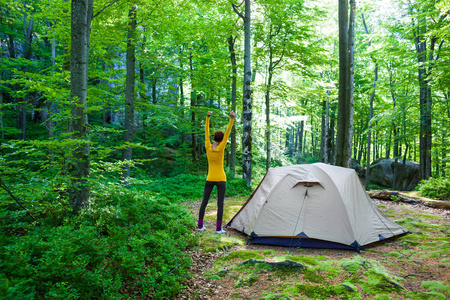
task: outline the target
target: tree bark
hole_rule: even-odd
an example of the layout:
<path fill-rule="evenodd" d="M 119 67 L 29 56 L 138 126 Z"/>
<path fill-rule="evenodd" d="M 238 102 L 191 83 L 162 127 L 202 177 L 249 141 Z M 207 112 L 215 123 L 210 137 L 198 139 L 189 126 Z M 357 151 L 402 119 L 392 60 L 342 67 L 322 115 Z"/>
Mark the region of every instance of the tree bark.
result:
<path fill-rule="evenodd" d="M 234 11 L 243 19 L 244 25 L 244 70 L 243 93 L 243 105 L 242 122 L 243 126 L 242 145 L 242 164 L 243 178 L 246 182 L 248 186 L 251 186 L 252 178 L 252 137 L 251 133 L 252 127 L 251 123 L 252 119 L 252 107 L 251 84 L 252 80 L 251 59 L 251 0 L 244 0 L 245 10 L 244 16 L 238 11 L 236 5 L 232 4 Z"/>
<path fill-rule="evenodd" d="M 194 70 L 193 65 L 192 48 L 190 51 L 189 61 L 190 63 L 190 71 L 191 89 L 191 93 L 190 97 L 191 103 L 191 119 L 193 130 L 191 135 L 192 141 L 192 158 L 194 162 L 197 160 L 197 154 L 196 147 L 197 149 L 196 139 L 195 127 L 196 128 L 195 116 L 196 118 L 194 108 L 196 104 L 195 88 L 194 79 Z"/>
<path fill-rule="evenodd" d="M 244 73 L 243 96 L 243 152 L 243 168 L 243 179 L 246 180 L 248 186 L 251 186 L 252 180 L 252 123 L 251 125 L 252 117 L 252 113 L 251 76 L 252 71 L 251 68 L 251 0 L 245 0 L 245 6 L 244 29 L 245 36 L 244 47 Z"/>
<path fill-rule="evenodd" d="M 265 133 L 266 137 L 266 172 L 270 168 L 271 158 L 271 135 L 270 112 L 270 91 L 272 83 L 273 71 L 274 66 L 273 63 L 273 51 L 271 43 L 272 35 L 272 31 L 269 34 L 269 58 L 268 77 L 266 85 L 265 100 L 265 105 L 266 127 Z"/>
<path fill-rule="evenodd" d="M 331 107 L 330 113 L 330 117 L 329 134 L 328 132 L 329 137 L 327 143 L 328 155 L 329 163 L 334 165 L 335 154 L 336 150 L 335 138 L 336 124 L 336 105 L 335 103 L 331 103 L 332 109 Z"/>
<path fill-rule="evenodd" d="M 371 138 L 372 124 L 371 124 L 373 116 L 373 102 L 375 95 L 377 79 L 378 79 L 378 65 L 375 59 L 372 56 L 372 59 L 375 63 L 374 74 L 374 78 L 372 86 L 372 92 L 370 97 L 369 106 L 369 124 L 368 129 L 367 146 L 366 161 L 365 184 L 365 189 L 369 189 L 370 179 L 370 175 L 371 153 Z M 369 34 L 367 26 L 365 20 L 364 14 L 361 14 L 364 28 L 366 34 Z M 369 47 L 371 46 L 371 42 L 369 40 Z"/>
<path fill-rule="evenodd" d="M 135 53 L 136 47 L 135 35 L 136 29 L 136 13 L 137 7 L 134 6 L 129 10 L 128 19 L 127 47 L 126 56 L 126 75 L 125 108 L 125 117 L 124 140 L 125 144 L 133 143 L 135 110 L 134 106 L 135 94 L 135 79 L 136 57 Z M 123 151 L 123 159 L 125 162 L 123 166 L 123 179 L 125 184 L 130 176 L 130 166 L 126 161 L 132 161 L 132 147 L 126 145 Z"/>
<path fill-rule="evenodd" d="M 350 126 L 351 117 L 350 112 L 351 112 L 350 85 L 350 58 L 349 53 L 350 29 L 352 25 L 351 23 L 349 27 L 348 10 L 348 2 L 345 0 L 339 0 L 339 83 L 338 116 L 336 140 L 335 157 L 334 163 L 339 166 L 348 167 L 351 156 L 348 152 L 348 146 L 351 141 L 349 141 L 351 127 Z"/>
<path fill-rule="evenodd" d="M 31 60 L 32 55 L 33 27 L 34 22 L 32 18 L 30 18 L 26 12 L 26 1 L 23 2 L 24 7 L 23 20 L 23 31 L 24 37 L 23 56 L 25 60 Z M 17 118 L 17 126 L 20 131 L 18 134 L 18 140 L 26 140 L 26 125 L 27 107 L 29 95 L 27 93 L 19 102 L 19 110 Z M 27 72 L 29 67 L 24 67 L 23 71 Z"/>
<path fill-rule="evenodd" d="M 70 200 L 75 214 L 83 207 L 89 205 L 90 191 L 88 180 L 90 176 L 90 147 L 88 133 L 87 96 L 88 63 L 89 43 L 89 36 L 92 13 L 93 0 L 72 0 L 71 5 L 71 44 L 70 63 L 71 97 L 73 104 L 71 108 L 71 118 L 69 128 L 73 138 L 77 140 L 78 147 L 73 151 L 73 162 L 71 168 L 72 185 L 70 192 Z"/>
<path fill-rule="evenodd" d="M 450 209 L 450 201 L 429 199 L 424 197 L 411 197 L 402 193 L 394 191 L 382 190 L 376 190 L 368 192 L 369 197 L 384 200 L 399 201 L 407 203 L 414 205 L 418 204 L 422 204 L 429 207 L 443 209 Z"/>
<path fill-rule="evenodd" d="M 235 49 L 235 38 L 231 35 L 228 40 L 229 47 L 230 57 L 232 72 L 231 78 L 232 82 L 231 87 L 231 110 L 235 112 L 236 110 L 237 88 L 237 67 Z M 230 167 L 231 175 L 233 177 L 235 176 L 236 162 L 236 126 L 233 126 L 230 137 L 231 139 Z"/>
<path fill-rule="evenodd" d="M 426 13 L 419 8 L 416 11 L 417 15 L 413 17 L 413 31 L 418 63 L 418 77 L 420 92 L 420 136 L 419 141 L 420 165 L 421 179 L 429 179 L 432 175 L 432 161 L 431 157 L 432 139 L 432 129 L 431 125 L 432 117 L 432 97 L 430 81 L 429 77 L 432 71 L 433 66 L 439 55 L 434 57 L 435 46 L 438 39 L 434 34 L 430 38 L 430 46 L 427 52 L 427 41 L 430 30 L 427 26 L 427 17 L 423 14 Z M 448 12 L 439 17 L 438 23 L 442 22 L 447 17 Z M 442 46 L 444 41 L 442 40 L 438 48 L 438 53 Z M 410 8 L 411 16 L 413 13 L 413 8 L 410 2 L 411 7 Z M 418 24 L 414 24 L 416 20 Z"/>
<path fill-rule="evenodd" d="M 1 146 L 4 140 L 4 132 L 3 113 L 3 90 L 0 90 L 0 146 Z M 3 71 L 0 71 L 0 82 L 3 78 Z M 0 147 L 0 153 L 3 154 L 3 148 Z"/>
<path fill-rule="evenodd" d="M 351 167 L 352 153 L 353 131 L 353 119 L 354 97 L 354 48 L 355 26 L 356 0 L 350 0 L 350 8 L 349 31 L 348 36 L 349 40 L 348 44 L 349 50 L 348 49 L 349 59 L 348 57 L 349 65 L 349 75 L 347 92 L 349 105 L 347 114 L 348 116 L 348 121 L 346 125 L 346 137 L 345 148 L 347 163 L 347 167 L 350 168 Z"/>

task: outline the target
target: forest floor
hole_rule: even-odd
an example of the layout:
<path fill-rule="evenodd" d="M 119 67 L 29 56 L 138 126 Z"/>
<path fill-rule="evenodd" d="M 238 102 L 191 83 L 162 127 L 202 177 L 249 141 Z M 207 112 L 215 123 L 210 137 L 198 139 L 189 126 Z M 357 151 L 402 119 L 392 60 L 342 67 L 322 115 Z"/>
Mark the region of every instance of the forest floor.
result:
<path fill-rule="evenodd" d="M 219 235 L 215 233 L 216 203 L 212 200 L 207 208 L 205 218 L 207 230 L 203 232 L 193 230 L 192 234 L 200 237 L 199 247 L 189 253 L 194 260 L 190 270 L 192 277 L 184 283 L 187 288 L 173 299 L 450 299 L 450 211 L 430 208 L 419 204 L 415 205 L 374 199 L 379 208 L 392 219 L 408 229 L 411 233 L 383 242 L 372 244 L 361 252 L 342 250 L 278 247 L 261 245 L 246 245 L 247 236 L 233 229 L 226 229 L 227 234 Z M 242 198 L 226 198 L 225 203 L 224 224 L 229 221 L 247 199 Z M 184 204 L 196 215 L 201 201 L 196 201 Z M 297 262 L 298 265 L 291 267 L 278 267 L 277 262 L 287 260 Z M 245 261 L 255 263 L 241 265 Z"/>

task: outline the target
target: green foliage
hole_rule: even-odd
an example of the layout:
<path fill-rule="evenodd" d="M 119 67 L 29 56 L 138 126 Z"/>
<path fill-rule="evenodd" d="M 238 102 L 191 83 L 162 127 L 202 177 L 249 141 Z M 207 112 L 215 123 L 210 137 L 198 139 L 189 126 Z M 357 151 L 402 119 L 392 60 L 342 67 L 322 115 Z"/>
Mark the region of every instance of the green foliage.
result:
<path fill-rule="evenodd" d="M 183 208 L 162 197 L 157 197 L 149 192 L 131 191 L 119 185 L 106 185 L 98 183 L 94 188 L 91 206 L 83 210 L 79 216 L 65 214 L 61 226 L 54 226 L 48 222 L 40 226 L 22 225 L 22 230 L 18 231 L 19 226 L 13 230 L 2 222 L 0 237 L 0 276 L 2 283 L 0 287 L 0 299 L 32 299 L 36 298 L 81 299 L 95 298 L 122 299 L 129 293 L 138 291 L 143 295 L 152 295 L 156 297 L 170 297 L 181 290 L 180 282 L 186 278 L 186 269 L 190 261 L 183 250 L 194 245 L 194 239 L 189 233 L 195 222 Z M 5 214 L 6 208 L 3 204 L 0 211 Z M 19 217 L 19 213 L 9 217 Z"/>
<path fill-rule="evenodd" d="M 437 300 L 444 299 L 449 299 L 450 295 L 450 286 L 448 286 L 440 282 L 436 281 L 422 281 L 421 286 L 426 288 L 431 291 L 427 292 L 424 292 L 416 294 L 411 293 L 413 292 L 409 292 L 408 291 L 407 296 L 414 300 L 429 299 Z"/>
<path fill-rule="evenodd" d="M 432 199 L 445 200 L 450 200 L 450 178 L 431 178 L 420 182 L 417 188 L 420 192 L 422 196 L 427 197 Z"/>
<path fill-rule="evenodd" d="M 428 288 L 429 290 L 438 292 L 446 294 L 448 296 L 450 296 L 450 286 L 437 281 L 425 281 L 423 282 L 422 282 L 421 286 Z"/>
<path fill-rule="evenodd" d="M 144 183 L 140 188 L 147 190 L 168 198 L 174 201 L 179 202 L 202 199 L 204 190 L 204 186 L 206 178 L 204 175 L 188 174 L 181 174 L 171 177 L 155 178 Z M 229 197 L 241 195 L 251 195 L 251 188 L 246 185 L 245 181 L 240 178 L 231 178 L 228 175 L 227 182 L 226 197 Z"/>

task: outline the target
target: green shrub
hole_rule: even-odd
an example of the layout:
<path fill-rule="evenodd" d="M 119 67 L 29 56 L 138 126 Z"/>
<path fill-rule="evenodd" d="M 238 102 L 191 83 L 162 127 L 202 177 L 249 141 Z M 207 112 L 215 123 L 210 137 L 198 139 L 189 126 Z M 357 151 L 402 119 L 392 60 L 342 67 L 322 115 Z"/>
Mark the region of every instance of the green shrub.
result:
<path fill-rule="evenodd" d="M 191 260 L 185 253 L 185 249 L 194 245 L 194 238 L 189 234 L 195 222 L 184 209 L 164 198 L 155 198 L 150 192 L 129 191 L 122 187 L 113 185 L 100 191 L 96 190 L 91 207 L 82 211 L 79 216 L 67 216 L 63 225 L 55 227 L 46 224 L 29 228 L 24 235 L 11 235 L 1 228 L 0 239 L 0 299 L 34 299 L 45 298 L 68 299 L 123 299 L 135 292 L 159 298 L 171 297 L 182 289 L 180 282 L 187 277 L 186 270 Z"/>
<path fill-rule="evenodd" d="M 146 190 L 167 198 L 176 202 L 182 202 L 188 200 L 195 200 L 202 199 L 206 177 L 205 175 L 189 174 L 182 174 L 172 177 L 164 177 L 146 181 L 145 183 L 139 186 L 139 189 Z M 245 181 L 240 178 L 232 178 L 228 175 L 227 180 L 226 198 L 227 197 L 242 195 L 251 195 L 251 188 L 246 185 Z"/>
<path fill-rule="evenodd" d="M 429 178 L 428 180 L 424 180 L 420 182 L 417 188 L 420 192 L 422 196 L 434 199 L 445 200 L 450 200 L 450 178 Z"/>
<path fill-rule="evenodd" d="M 183 288 L 181 284 L 188 274 L 187 267 L 191 262 L 186 249 L 198 244 L 191 234 L 195 221 L 179 203 L 188 199 L 201 199 L 206 176 L 192 173 L 149 180 L 144 170 L 133 166 L 132 176 L 127 187 L 120 185 L 121 162 L 112 159 L 113 150 L 96 146 L 91 148 L 96 158 L 91 160 L 91 203 L 89 208 L 82 209 L 78 215 L 72 215 L 67 190 L 71 183 L 69 173 L 70 152 L 77 142 L 69 140 L 44 141 L 13 141 L 0 145 L 3 153 L 0 157 L 0 178 L 2 185 L 0 189 L 0 299 L 119 299 L 148 296 L 156 298 L 171 298 Z M 227 197 L 252 192 L 242 180 L 228 177 Z M 31 219 L 30 212 L 38 221 Z"/>

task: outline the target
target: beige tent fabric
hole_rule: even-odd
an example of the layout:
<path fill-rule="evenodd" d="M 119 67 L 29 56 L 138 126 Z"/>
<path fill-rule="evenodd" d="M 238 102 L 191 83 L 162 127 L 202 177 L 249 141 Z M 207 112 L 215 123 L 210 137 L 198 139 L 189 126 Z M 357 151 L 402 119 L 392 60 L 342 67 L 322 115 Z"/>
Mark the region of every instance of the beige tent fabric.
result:
<path fill-rule="evenodd" d="M 233 218 L 228 225 L 249 235 L 255 234 L 259 237 L 289 237 L 301 235 L 305 235 L 311 238 L 351 245 L 356 242 L 360 245 L 364 245 L 381 240 L 379 236 L 386 238 L 401 234 L 408 231 L 391 220 L 379 210 L 364 190 L 355 171 L 350 169 L 318 163 L 314 164 L 289 166 L 270 169 L 251 198 L 246 204 Z"/>

